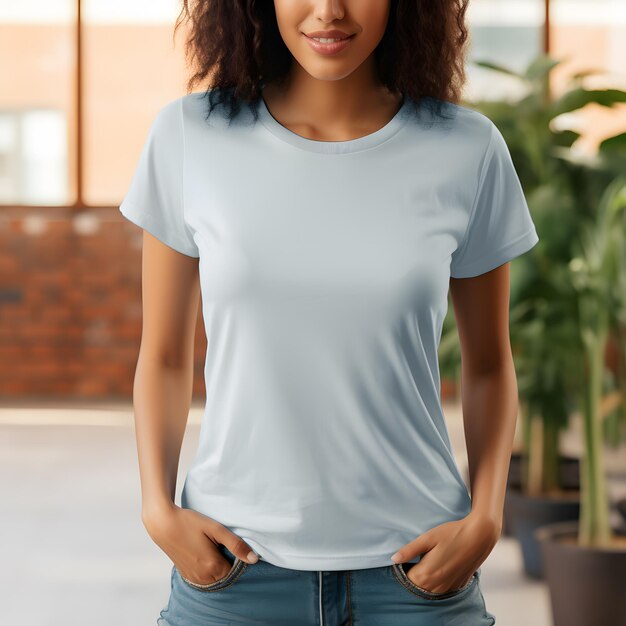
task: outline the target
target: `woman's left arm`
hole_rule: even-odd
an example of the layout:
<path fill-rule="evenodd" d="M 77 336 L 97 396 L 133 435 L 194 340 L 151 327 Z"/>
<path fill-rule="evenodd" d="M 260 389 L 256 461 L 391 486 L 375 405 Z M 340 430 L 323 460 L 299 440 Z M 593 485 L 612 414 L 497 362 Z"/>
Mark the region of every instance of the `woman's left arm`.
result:
<path fill-rule="evenodd" d="M 425 556 L 406 573 L 414 583 L 432 592 L 443 592 L 463 586 L 492 550 L 500 537 L 507 478 L 515 431 L 518 407 L 518 391 L 509 335 L 509 262 L 473 278 L 450 278 L 450 288 L 461 347 L 462 408 L 467 449 L 472 503 L 471 513 L 464 518 L 439 525 L 422 534 L 397 552 L 396 562 L 402 562 L 421 554 Z"/>
<path fill-rule="evenodd" d="M 462 407 L 472 501 L 472 514 L 493 522 L 499 534 L 501 529 L 506 485 L 518 412 L 518 389 L 509 336 L 509 262 L 491 271 L 472 278 L 450 279 L 450 287 L 461 348 L 461 385 Z"/>

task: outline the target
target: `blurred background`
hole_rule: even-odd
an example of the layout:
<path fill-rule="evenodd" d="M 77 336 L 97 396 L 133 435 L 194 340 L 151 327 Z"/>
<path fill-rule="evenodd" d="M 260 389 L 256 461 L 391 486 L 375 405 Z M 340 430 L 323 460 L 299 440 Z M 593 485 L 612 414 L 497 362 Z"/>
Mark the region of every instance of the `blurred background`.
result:
<path fill-rule="evenodd" d="M 149 538 L 140 520 L 140 495 L 133 424 L 132 388 L 141 332 L 141 230 L 122 218 L 117 209 L 129 183 L 151 120 L 165 102 L 183 95 L 189 72 L 184 59 L 184 26 L 173 40 L 173 26 L 181 7 L 178 0 L 25 0 L 0 3 L 0 526 L 2 621 L 23 626 L 141 626 L 155 623 L 168 598 L 171 562 Z M 501 540 L 483 565 L 481 581 L 487 605 L 500 626 L 626 626 L 623 586 L 626 579 L 626 217 L 626 0 L 471 0 L 468 13 L 471 40 L 465 105 L 485 112 L 503 132 L 524 187 L 541 242 L 511 265 L 511 331 L 520 391 L 520 411 Z M 460 404 L 458 338 L 450 310 L 441 341 L 442 397 L 458 464 L 468 475 Z M 202 370 L 206 346 L 200 309 L 196 339 L 195 397 L 181 458 L 177 500 L 196 446 L 204 393 Z"/>

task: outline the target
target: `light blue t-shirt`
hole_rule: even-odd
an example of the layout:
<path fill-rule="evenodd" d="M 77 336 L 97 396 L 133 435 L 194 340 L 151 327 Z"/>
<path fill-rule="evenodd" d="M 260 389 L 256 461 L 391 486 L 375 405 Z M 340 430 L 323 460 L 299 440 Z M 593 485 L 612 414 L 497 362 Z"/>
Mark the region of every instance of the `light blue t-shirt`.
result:
<path fill-rule="evenodd" d="M 280 125 L 261 99 L 258 122 L 244 106 L 231 125 L 219 107 L 206 120 L 207 100 L 197 91 L 165 104 L 154 119 L 129 188 L 120 208 L 124 216 L 182 254 L 198 257 L 207 348 L 205 367 L 206 402 L 196 457 L 185 479 L 181 504 L 213 518 L 244 539 L 267 563 L 302 570 L 342 570 L 387 566 L 394 551 L 436 525 L 463 517 L 471 511 L 471 497 L 455 461 L 441 404 L 438 346 L 448 305 L 449 276 L 464 278 L 485 273 L 529 250 L 539 241 L 516 171 L 501 133 L 487 116 L 464 106 L 444 103 L 449 119 L 439 119 L 422 102 L 413 110 L 407 97 L 395 116 L 378 131 L 353 140 L 324 142 L 305 138 Z"/>

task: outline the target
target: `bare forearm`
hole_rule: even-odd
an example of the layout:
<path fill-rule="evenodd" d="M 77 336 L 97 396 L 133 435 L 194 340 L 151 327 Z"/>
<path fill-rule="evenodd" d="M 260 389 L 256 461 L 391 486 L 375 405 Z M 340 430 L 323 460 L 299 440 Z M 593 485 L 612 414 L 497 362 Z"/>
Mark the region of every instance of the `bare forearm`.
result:
<path fill-rule="evenodd" d="M 472 512 L 493 519 L 497 524 L 501 524 L 504 504 L 507 477 L 514 438 L 518 407 L 518 390 L 513 363 L 510 358 L 505 358 L 502 365 L 489 372 L 478 375 L 463 373 L 462 395 L 463 415 L 468 458 L 472 500 Z"/>
<path fill-rule="evenodd" d="M 191 401 L 193 370 L 191 366 L 183 367 L 169 367 L 161 361 L 140 356 L 135 377 L 134 394 L 135 427 L 141 485 L 142 505 L 142 517 L 145 519 L 163 507 L 171 506 L 174 502 L 179 458 Z"/>

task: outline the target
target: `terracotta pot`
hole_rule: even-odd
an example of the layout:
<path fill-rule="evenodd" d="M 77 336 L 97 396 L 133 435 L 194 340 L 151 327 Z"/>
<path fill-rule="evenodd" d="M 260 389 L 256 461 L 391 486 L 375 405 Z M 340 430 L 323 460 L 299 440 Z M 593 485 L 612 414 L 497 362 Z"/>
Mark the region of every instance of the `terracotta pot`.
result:
<path fill-rule="evenodd" d="M 549 589 L 553 622 L 553 626 L 626 626 L 626 534 L 617 533 L 613 546 L 603 548 L 577 545 L 578 522 L 562 522 L 538 528 L 534 533 L 541 549 L 545 578 Z"/>

